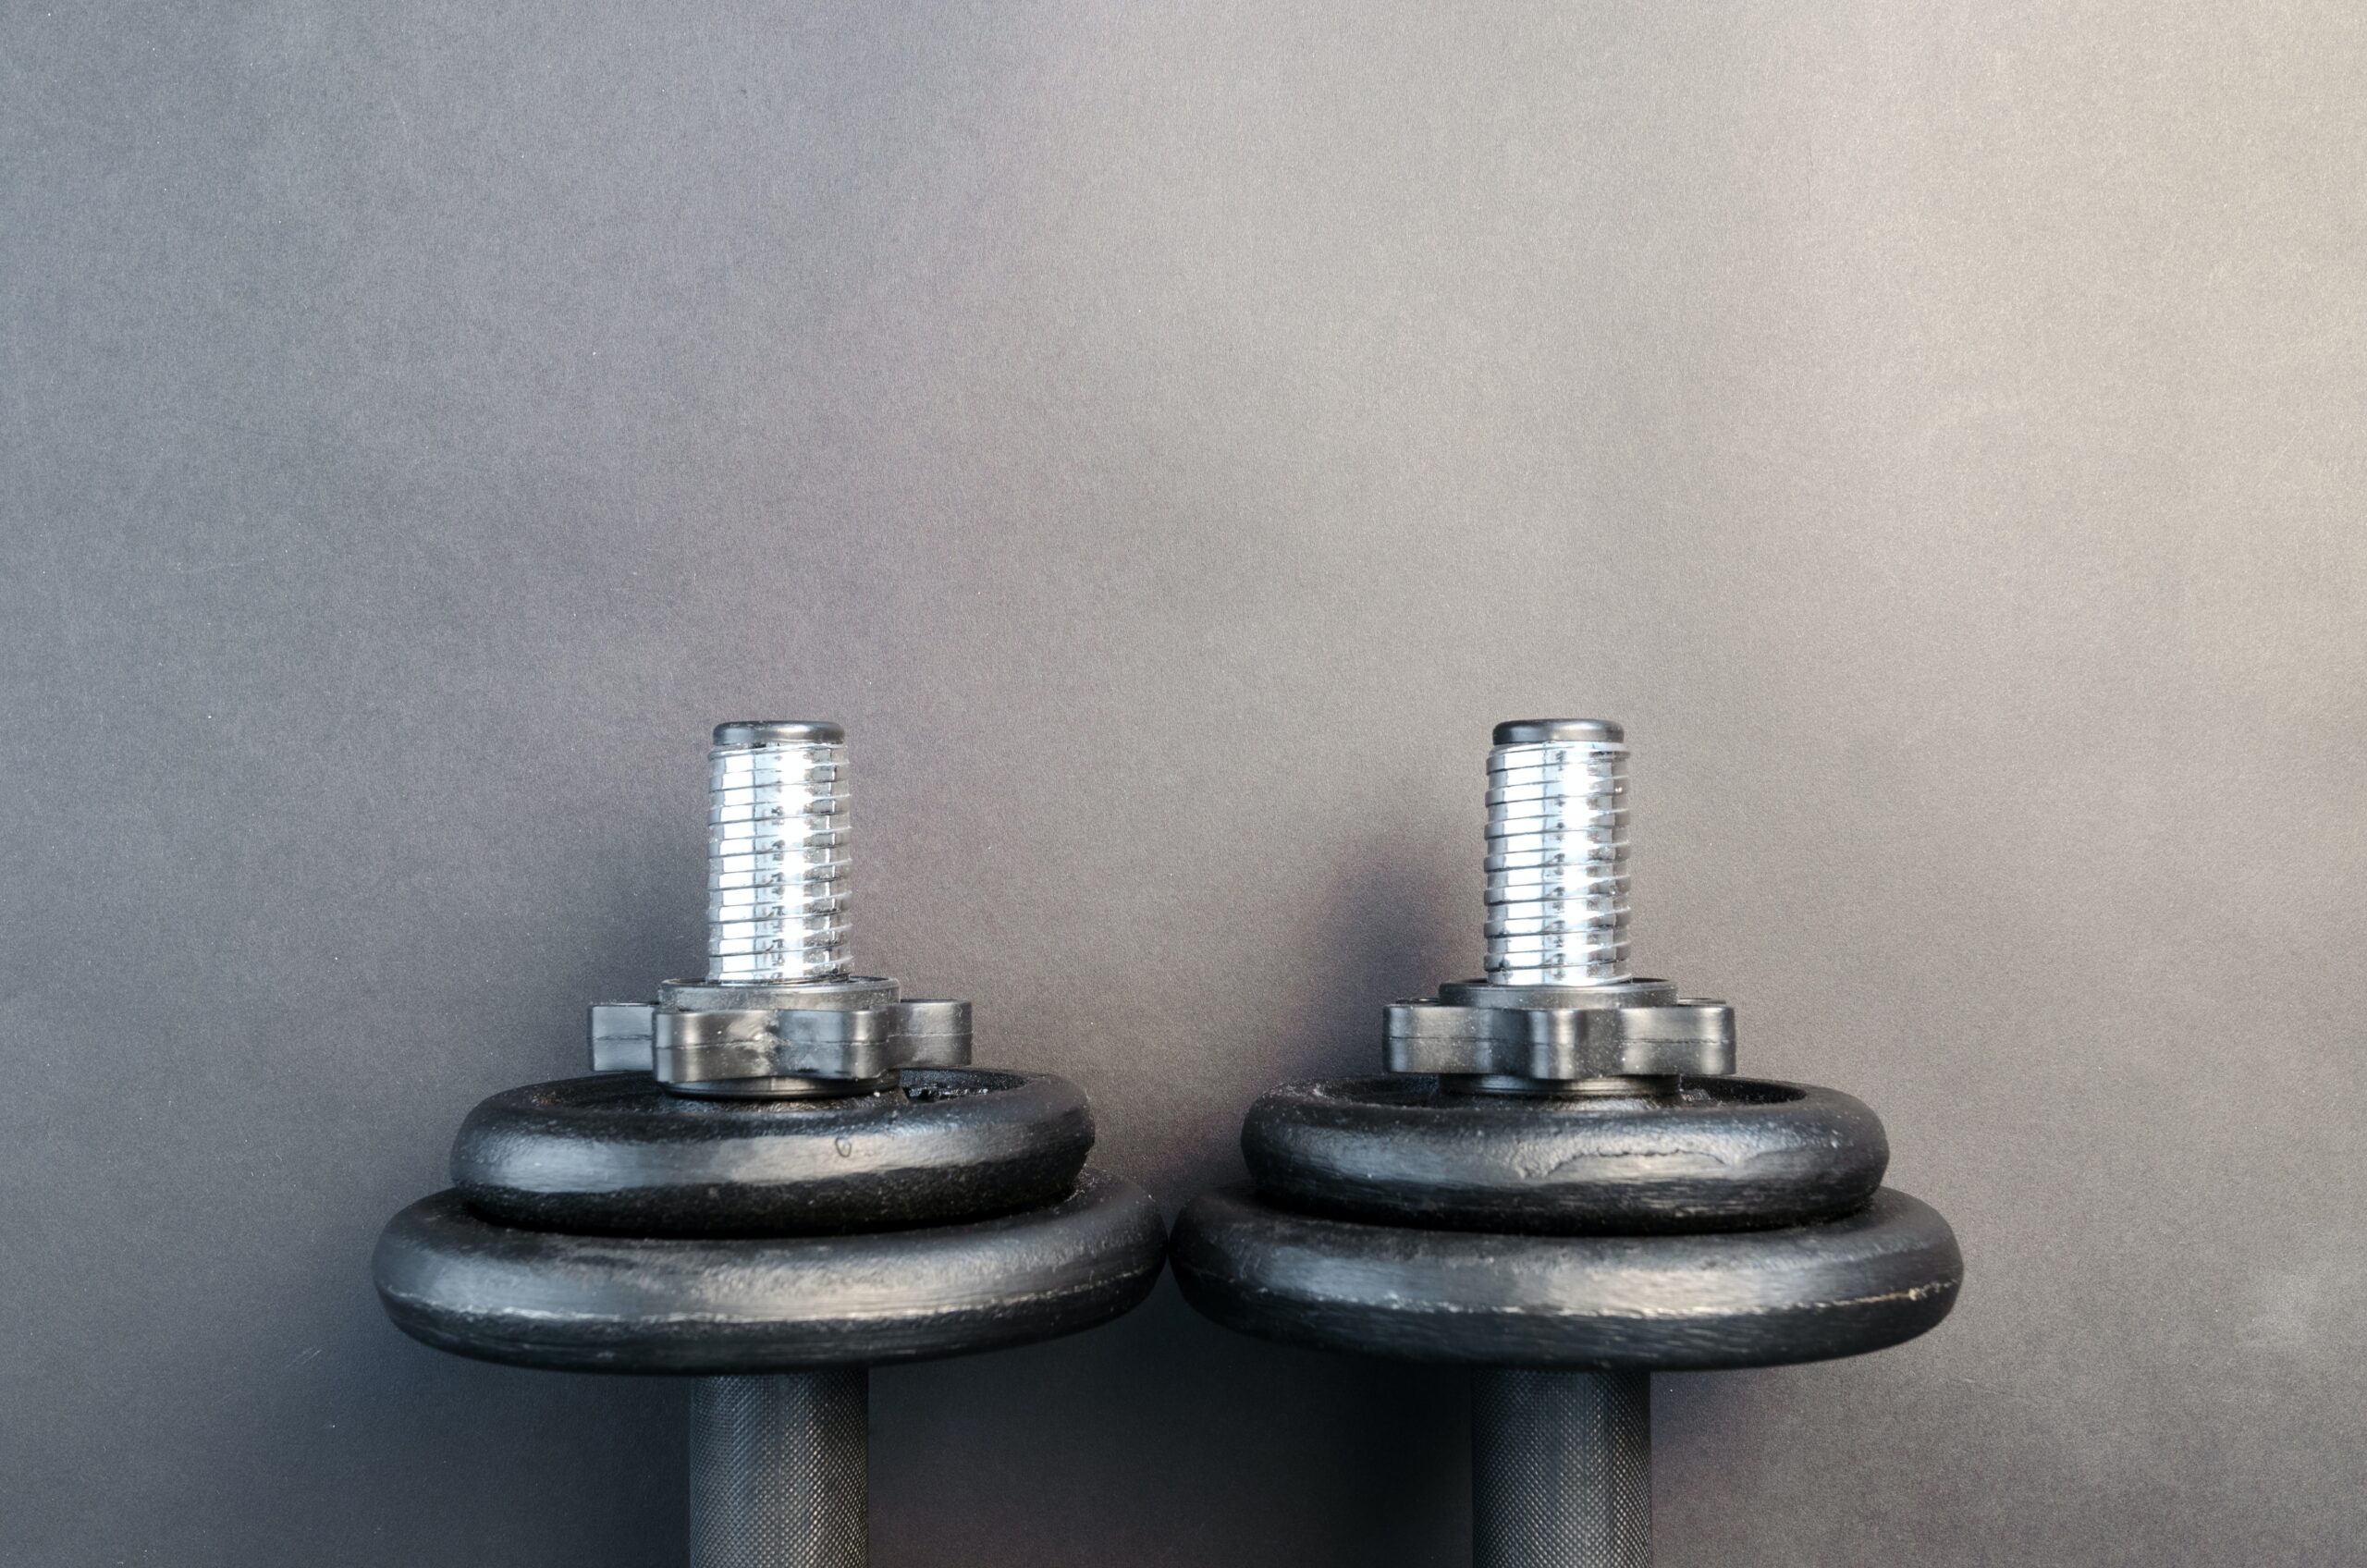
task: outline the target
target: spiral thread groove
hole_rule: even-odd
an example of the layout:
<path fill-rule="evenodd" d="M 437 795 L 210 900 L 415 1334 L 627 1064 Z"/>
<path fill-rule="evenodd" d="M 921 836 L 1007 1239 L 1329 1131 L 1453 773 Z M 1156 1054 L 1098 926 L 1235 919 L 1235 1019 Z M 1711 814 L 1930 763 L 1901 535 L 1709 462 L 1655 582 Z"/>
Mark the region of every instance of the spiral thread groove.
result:
<path fill-rule="evenodd" d="M 1628 980 L 1627 748 L 1620 740 L 1554 741 L 1495 745 L 1488 761 L 1485 968 L 1487 980 L 1501 985 L 1600 985 Z"/>
<path fill-rule="evenodd" d="M 844 743 L 837 741 L 719 742 L 711 750 L 708 864 L 709 979 L 732 983 L 793 983 L 842 977 L 847 972 L 848 802 Z"/>

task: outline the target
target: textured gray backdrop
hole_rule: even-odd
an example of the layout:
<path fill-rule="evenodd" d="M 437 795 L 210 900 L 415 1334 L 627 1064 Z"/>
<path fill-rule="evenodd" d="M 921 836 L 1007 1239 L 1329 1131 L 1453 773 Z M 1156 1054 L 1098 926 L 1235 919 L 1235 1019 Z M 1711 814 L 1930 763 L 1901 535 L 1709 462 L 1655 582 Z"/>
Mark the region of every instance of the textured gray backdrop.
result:
<path fill-rule="evenodd" d="M 378 1223 L 438 1181 L 449 1134 L 482 1094 L 577 1067 L 583 1005 L 699 962 L 704 731 L 725 716 L 840 716 L 853 729 L 862 962 L 978 999 L 989 1057 L 1073 1076 L 1100 1109 L 1103 1159 L 1176 1204 L 1237 1170 L 1236 1119 L 1263 1084 L 1373 1061 L 1380 1004 L 1477 963 L 1480 763 L 1492 719 L 1572 710 L 1624 717 L 1635 741 L 1638 957 L 1740 1006 L 1748 1069 L 1847 1087 L 1887 1118 L 1897 1182 L 1955 1219 L 1971 1272 L 1957 1315 L 1928 1341 L 1859 1363 L 1662 1381 L 1659 1506 L 1665 1563 L 2336 1563 L 2367 1551 L 2361 1045 L 2367 408 L 2367 23 L 2348 5 L 2127 5 L 0 6 L 0 948 L 9 1071 L 0 1099 L 0 1562 L 645 1565 L 679 1553 L 682 1389 L 493 1369 L 429 1354 L 381 1320 L 364 1270 Z M 1201 1324 L 1167 1288 L 1138 1316 L 1077 1341 L 877 1378 L 876 1559 L 894 1564 L 1452 1565 L 1464 1550 L 1463 1395 L 1452 1377 L 1265 1348 Z"/>

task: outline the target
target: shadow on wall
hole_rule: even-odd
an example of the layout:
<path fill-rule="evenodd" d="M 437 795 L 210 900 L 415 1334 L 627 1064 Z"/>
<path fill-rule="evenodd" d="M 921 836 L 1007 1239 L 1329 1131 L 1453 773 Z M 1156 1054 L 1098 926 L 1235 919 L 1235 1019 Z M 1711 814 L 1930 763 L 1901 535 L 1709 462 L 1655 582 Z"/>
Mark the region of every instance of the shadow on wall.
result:
<path fill-rule="evenodd" d="M 1190 1310 L 1170 1281 L 1127 1328 L 1159 1349 L 1111 1370 L 1144 1383 L 1133 1409 L 1160 1411 L 1158 1469 L 1183 1481 L 1160 1499 L 1175 1514 L 1158 1523 L 1163 1536 L 1195 1541 L 1194 1560 L 1313 1567 L 1458 1562 L 1468 1548 L 1468 1406 L 1460 1372 L 1285 1348 L 1221 1329 Z M 1285 1081 L 1379 1072 L 1382 1005 L 1477 968 L 1478 888 L 1468 855 L 1424 832 L 1379 831 L 1346 858 L 1305 930 L 1292 986 L 1267 1012 L 1271 1033 L 1256 1042 L 1265 1060 L 1254 1092 Z M 1185 1194 L 1244 1179 L 1236 1132 L 1246 1104 L 1228 1109 L 1224 1145 L 1207 1153 Z M 1122 1427 L 1126 1414 L 1115 1401 L 1103 1415 Z"/>
<path fill-rule="evenodd" d="M 1455 1562 L 1467 1550 L 1467 1409 L 1459 1373 L 1285 1349 L 1221 1330 L 1192 1311 L 1167 1280 L 1141 1310 L 1100 1330 L 1014 1351 L 874 1375 L 874 1551 L 879 1562 L 1005 1561 L 1085 1568 L 1123 1562 L 1195 1562 L 1318 1568 Z M 1373 832 L 1297 925 L 1295 942 L 1257 995 L 1228 996 L 1200 1028 L 1243 1030 L 1254 1076 L 1230 1069 L 1241 1103 L 1210 1109 L 1209 1133 L 1162 1182 L 1169 1219 L 1197 1191 L 1244 1178 L 1236 1140 L 1248 1096 L 1283 1080 L 1377 1071 L 1381 1004 L 1445 978 L 1453 937 L 1477 926 L 1477 887 L 1451 845 L 1425 853 L 1422 834 Z"/>
<path fill-rule="evenodd" d="M 874 1375 L 874 1555 L 881 1562 L 1022 1562 L 1046 1568 L 1098 1568 L 1134 1562 L 1191 1562 L 1267 1568 L 1369 1568 L 1455 1562 L 1467 1550 L 1466 1408 L 1458 1374 L 1289 1350 L 1242 1338 L 1208 1323 L 1185 1305 L 1170 1281 L 1129 1318 L 1074 1339 L 930 1366 L 885 1369 Z"/>
<path fill-rule="evenodd" d="M 1232 1030 L 1243 1036 L 1223 1071 L 1232 1104 L 1178 1108 L 1178 1115 L 1205 1117 L 1207 1136 L 1176 1149 L 1171 1166 L 1122 1172 L 1153 1182 L 1171 1220 L 1184 1201 L 1211 1187 L 1246 1179 L 1238 1146 L 1239 1124 L 1257 1094 L 1286 1081 L 1380 1072 L 1382 1011 L 1387 1002 L 1431 990 L 1439 982 L 1478 970 L 1479 916 L 1477 855 L 1459 856 L 1415 833 L 1376 832 L 1343 860 L 1328 890 L 1295 931 L 1291 956 L 1266 968 L 1268 988 L 1226 997 L 1196 1024 L 1198 1033 L 1214 1042 Z"/>
<path fill-rule="evenodd" d="M 1430 993 L 1441 982 L 1478 974 L 1482 916 L 1477 835 L 1470 846 L 1429 842 L 1429 836 L 1407 833 L 1377 837 L 1338 874 L 1311 932 L 1315 938 L 1299 971 L 1306 981 L 1288 1000 L 1287 1022 L 1275 1033 L 1272 1082 L 1380 1072 L 1382 1009 L 1391 1001 Z"/>

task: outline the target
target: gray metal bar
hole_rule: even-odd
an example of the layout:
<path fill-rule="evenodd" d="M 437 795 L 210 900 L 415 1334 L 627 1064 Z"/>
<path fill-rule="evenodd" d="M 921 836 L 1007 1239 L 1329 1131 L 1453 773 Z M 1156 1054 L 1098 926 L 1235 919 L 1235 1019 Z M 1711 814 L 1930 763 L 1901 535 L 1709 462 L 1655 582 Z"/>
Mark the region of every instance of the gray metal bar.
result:
<path fill-rule="evenodd" d="M 1473 1383 L 1474 1568 L 1648 1568 L 1651 1559 L 1650 1380 L 1648 1372 L 1578 1372 L 1491 1369 L 1476 1373 Z"/>
<path fill-rule="evenodd" d="M 693 1392 L 690 1450 L 690 1568 L 864 1568 L 866 1557 L 867 1451 L 867 1371 L 856 1366 L 786 1374 L 710 1377 L 698 1379 Z"/>

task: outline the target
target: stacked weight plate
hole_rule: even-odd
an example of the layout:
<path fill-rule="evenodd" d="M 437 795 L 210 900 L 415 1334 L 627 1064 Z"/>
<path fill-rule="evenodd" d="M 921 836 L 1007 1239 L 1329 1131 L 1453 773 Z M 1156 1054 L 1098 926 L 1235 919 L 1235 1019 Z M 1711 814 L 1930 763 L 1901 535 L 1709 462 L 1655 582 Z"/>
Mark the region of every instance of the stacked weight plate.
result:
<path fill-rule="evenodd" d="M 1474 1388 L 1474 1557 L 1478 1568 L 1635 1568 L 1650 1561 L 1650 1372 L 1797 1363 L 1879 1350 L 1929 1330 L 1951 1310 L 1963 1272 L 1953 1233 L 1930 1207 L 1880 1185 L 1889 1155 L 1882 1123 L 1858 1101 L 1828 1090 L 1735 1078 L 1734 1010 L 1629 973 L 1627 756 L 1625 728 L 1607 719 L 1515 719 L 1495 727 L 1488 763 L 1485 975 L 1385 1009 L 1383 1075 L 1291 1084 L 1268 1093 L 1249 1112 L 1242 1139 L 1253 1183 L 1202 1195 L 1179 1219 L 1171 1256 L 1186 1299 L 1225 1326 L 1302 1346 L 1478 1367 Z"/>
<path fill-rule="evenodd" d="M 1441 1077 L 1398 1074 L 1284 1085 L 1257 1102 L 1243 1131 L 1253 1183 L 1205 1194 L 1188 1207 L 1176 1227 L 1171 1256 L 1187 1300 L 1224 1326 L 1300 1346 L 1480 1367 L 1474 1390 L 1475 1561 L 1482 1568 L 1593 1568 L 1650 1562 L 1649 1372 L 1799 1363 L 1878 1350 L 1923 1333 L 1948 1314 L 1961 1280 L 1961 1256 L 1945 1221 L 1922 1202 L 1879 1185 L 1888 1155 L 1882 1124 L 1860 1102 L 1829 1090 L 1728 1077 L 1636 1081 L 1602 1093 L 1478 1093 Z"/>
<path fill-rule="evenodd" d="M 386 1227 L 374 1265 L 385 1309 L 403 1330 L 438 1349 L 509 1365 L 563 1370 L 699 1376 L 693 1414 L 691 1560 L 698 1568 L 852 1567 L 865 1562 L 865 1368 L 1016 1345 L 1090 1328 L 1137 1305 L 1156 1281 L 1164 1243 L 1159 1212 L 1140 1187 L 1085 1166 L 1094 1130 L 1083 1094 L 1051 1075 L 961 1068 L 908 1068 L 890 1084 L 865 1094 L 803 1099 L 709 1099 L 669 1094 L 644 1072 L 608 1073 L 511 1090 L 483 1102 L 463 1125 L 452 1156 L 453 1187 L 407 1207 Z"/>

